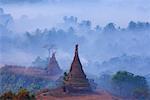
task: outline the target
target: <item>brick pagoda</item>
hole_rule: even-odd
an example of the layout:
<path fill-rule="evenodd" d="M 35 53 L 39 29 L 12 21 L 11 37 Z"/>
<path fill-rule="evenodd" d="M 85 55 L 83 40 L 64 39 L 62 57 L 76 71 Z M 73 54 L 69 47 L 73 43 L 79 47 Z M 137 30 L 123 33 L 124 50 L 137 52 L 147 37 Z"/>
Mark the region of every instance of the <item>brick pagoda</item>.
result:
<path fill-rule="evenodd" d="M 61 74 L 62 72 L 62 70 L 60 68 L 55 56 L 55 53 L 53 53 L 51 59 L 50 57 L 48 65 L 47 69 L 46 69 L 48 74 L 53 75 Z"/>
<path fill-rule="evenodd" d="M 91 91 L 90 85 L 88 79 L 87 79 L 82 67 L 82 65 L 79 58 L 78 51 L 78 45 L 76 45 L 75 49 L 75 53 L 73 61 L 71 65 L 70 71 L 69 72 L 66 77 L 64 81 L 65 86 L 65 90 L 69 92 L 87 92 Z"/>

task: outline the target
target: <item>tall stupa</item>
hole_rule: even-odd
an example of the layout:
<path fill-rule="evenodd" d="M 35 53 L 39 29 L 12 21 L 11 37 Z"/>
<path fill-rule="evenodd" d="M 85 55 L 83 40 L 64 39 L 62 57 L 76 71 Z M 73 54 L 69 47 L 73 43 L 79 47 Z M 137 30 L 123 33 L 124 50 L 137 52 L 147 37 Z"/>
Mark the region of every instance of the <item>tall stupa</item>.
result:
<path fill-rule="evenodd" d="M 46 69 L 48 74 L 53 75 L 61 74 L 62 72 L 62 70 L 60 68 L 55 56 L 55 51 L 53 54 L 52 52 L 52 57 L 50 57 L 47 69 Z"/>
<path fill-rule="evenodd" d="M 78 45 L 76 45 L 75 48 L 75 52 L 73 61 L 71 65 L 70 70 L 66 77 L 64 81 L 66 91 L 73 92 L 86 92 L 91 91 L 91 89 L 88 79 L 87 79 L 82 67 L 82 65 L 79 58 L 78 51 Z"/>

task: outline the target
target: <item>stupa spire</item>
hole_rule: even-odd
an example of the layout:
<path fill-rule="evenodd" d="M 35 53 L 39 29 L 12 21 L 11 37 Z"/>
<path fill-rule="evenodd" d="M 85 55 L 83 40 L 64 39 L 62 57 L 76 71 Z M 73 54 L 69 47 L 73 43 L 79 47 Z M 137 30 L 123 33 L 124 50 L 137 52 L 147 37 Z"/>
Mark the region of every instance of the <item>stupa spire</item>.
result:
<path fill-rule="evenodd" d="M 78 43 L 75 47 L 75 53 L 73 61 L 71 65 L 71 67 L 69 72 L 67 76 L 67 78 L 65 82 L 65 85 L 68 87 L 69 91 L 75 90 L 76 92 L 76 90 L 79 91 L 77 90 L 82 91 L 86 91 L 90 90 L 90 86 L 87 78 L 86 77 L 86 76 L 82 68 L 82 65 L 79 58 L 78 53 Z"/>
<path fill-rule="evenodd" d="M 53 52 L 51 58 L 50 57 L 49 61 L 47 69 L 47 72 L 52 75 L 60 74 L 62 71 L 60 68 L 55 56 L 55 53 L 57 52 Z"/>
<path fill-rule="evenodd" d="M 78 54 L 78 44 L 76 44 L 75 49 L 75 54 Z"/>
<path fill-rule="evenodd" d="M 78 51 L 78 44 L 76 44 L 75 47 L 75 53 L 73 61 L 71 65 L 70 72 L 70 73 L 74 74 L 78 74 L 78 76 L 86 77 L 84 72 L 82 68 L 82 65 L 79 58 Z"/>
<path fill-rule="evenodd" d="M 56 62 L 56 57 L 55 56 L 56 52 L 53 52 L 52 55 L 51 59 L 54 59 Z"/>

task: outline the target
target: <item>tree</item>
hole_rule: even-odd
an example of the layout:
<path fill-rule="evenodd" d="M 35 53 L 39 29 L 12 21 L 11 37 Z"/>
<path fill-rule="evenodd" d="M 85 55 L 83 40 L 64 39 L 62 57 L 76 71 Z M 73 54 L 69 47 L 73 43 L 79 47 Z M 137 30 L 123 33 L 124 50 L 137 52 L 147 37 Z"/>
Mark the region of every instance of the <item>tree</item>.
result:
<path fill-rule="evenodd" d="M 95 90 L 97 86 L 97 85 L 94 81 L 93 79 L 89 79 L 89 82 L 92 89 Z"/>
<path fill-rule="evenodd" d="M 20 100 L 35 100 L 35 96 L 30 94 L 30 93 L 27 89 L 23 89 L 21 88 L 17 95 L 17 99 Z"/>
<path fill-rule="evenodd" d="M 64 85 L 68 78 L 68 76 L 67 72 L 64 72 L 63 81 L 63 85 Z"/>
<path fill-rule="evenodd" d="M 112 82 L 116 92 L 118 94 L 121 96 L 132 96 L 138 98 L 136 97 L 141 97 L 145 96 L 143 97 L 147 98 L 148 91 L 148 87 L 147 82 L 145 78 L 146 77 L 135 75 L 126 71 L 118 71 L 112 78 Z M 119 91 L 116 91 L 117 90 Z"/>
<path fill-rule="evenodd" d="M 0 100 L 17 100 L 16 96 L 15 95 L 15 94 L 10 91 L 8 92 L 7 92 L 0 96 Z"/>
<path fill-rule="evenodd" d="M 135 22 L 131 21 L 128 25 L 128 29 L 131 30 L 136 30 L 137 24 Z"/>
<path fill-rule="evenodd" d="M 112 80 L 113 84 L 114 82 L 115 88 L 116 89 L 119 91 L 119 95 L 122 95 L 124 91 L 122 90 L 125 88 L 125 84 L 129 82 L 129 84 L 133 77 L 133 74 L 125 71 L 119 71 L 113 76 Z"/>
<path fill-rule="evenodd" d="M 111 23 L 107 24 L 104 28 L 104 32 L 115 32 L 116 31 L 115 24 L 114 23 Z"/>
<path fill-rule="evenodd" d="M 140 87 L 142 88 L 138 88 L 134 90 L 133 94 L 134 98 L 135 98 L 139 100 L 148 100 L 148 97 L 150 99 L 149 95 L 150 95 L 147 89 L 148 88 Z"/>
<path fill-rule="evenodd" d="M 32 94 L 30 94 L 30 92 L 28 90 L 21 88 L 17 94 L 10 92 L 12 91 L 7 92 L 0 96 L 0 100 L 35 100 L 35 96 Z"/>

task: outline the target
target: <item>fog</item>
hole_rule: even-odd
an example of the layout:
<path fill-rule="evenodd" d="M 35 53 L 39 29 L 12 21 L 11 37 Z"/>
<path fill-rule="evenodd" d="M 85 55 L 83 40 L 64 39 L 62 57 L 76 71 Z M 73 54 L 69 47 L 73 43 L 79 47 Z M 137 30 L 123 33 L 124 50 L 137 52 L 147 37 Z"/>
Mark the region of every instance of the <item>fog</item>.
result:
<path fill-rule="evenodd" d="M 39 28 L 47 28 L 55 26 L 59 23 L 63 21 L 61 20 L 63 16 L 77 16 L 80 20 L 87 19 L 92 21 L 93 25 L 101 24 L 99 25 L 104 26 L 110 22 L 114 22 L 118 25 L 124 27 L 126 27 L 129 21 L 133 20 L 134 21 L 148 21 L 150 20 L 149 16 L 150 10 L 149 12 L 150 6 L 150 2 L 149 0 L 145 0 L 144 2 L 141 0 L 125 0 L 127 1 L 119 0 L 114 0 L 116 1 L 110 0 L 82 0 L 73 1 L 71 0 L 51 0 L 47 1 L 43 0 L 37 0 L 40 2 L 31 2 L 36 0 L 22 0 L 18 2 L 18 0 L 13 0 L 14 1 L 12 4 L 12 0 L 8 0 L 6 1 L 9 3 L 3 3 L 1 0 L 1 6 L 5 11 L 6 13 L 10 13 L 14 18 L 17 25 L 17 29 L 15 30 L 19 31 L 32 30 L 38 27 Z"/>
<path fill-rule="evenodd" d="M 25 66 L 32 66 L 32 63 L 37 56 L 39 56 L 43 59 L 47 59 L 45 58 L 48 57 L 48 52 L 46 48 L 43 47 L 46 45 L 55 45 L 57 49 L 56 50 L 57 53 L 56 56 L 62 69 L 67 70 L 69 67 L 73 58 L 75 44 L 79 43 L 79 49 L 81 61 L 83 64 L 85 71 L 92 74 L 98 74 L 102 72 L 124 70 L 129 70 L 137 74 L 145 75 L 149 74 L 148 69 L 149 64 L 150 60 L 150 45 L 149 47 L 150 39 L 150 24 L 147 22 L 150 22 L 150 1 L 148 0 L 142 1 L 144 0 L 114 0 L 79 0 L 75 1 L 69 0 L 39 0 L 36 3 L 35 0 L 8 0 L 4 2 L 4 0 L 0 0 L 0 37 L 1 35 L 0 42 L 1 46 L 0 47 L 0 64 L 15 64 Z M 129 24 L 130 21 L 134 21 L 134 22 Z M 136 63 L 130 63 L 134 61 Z M 145 69 L 142 72 L 141 69 Z"/>

